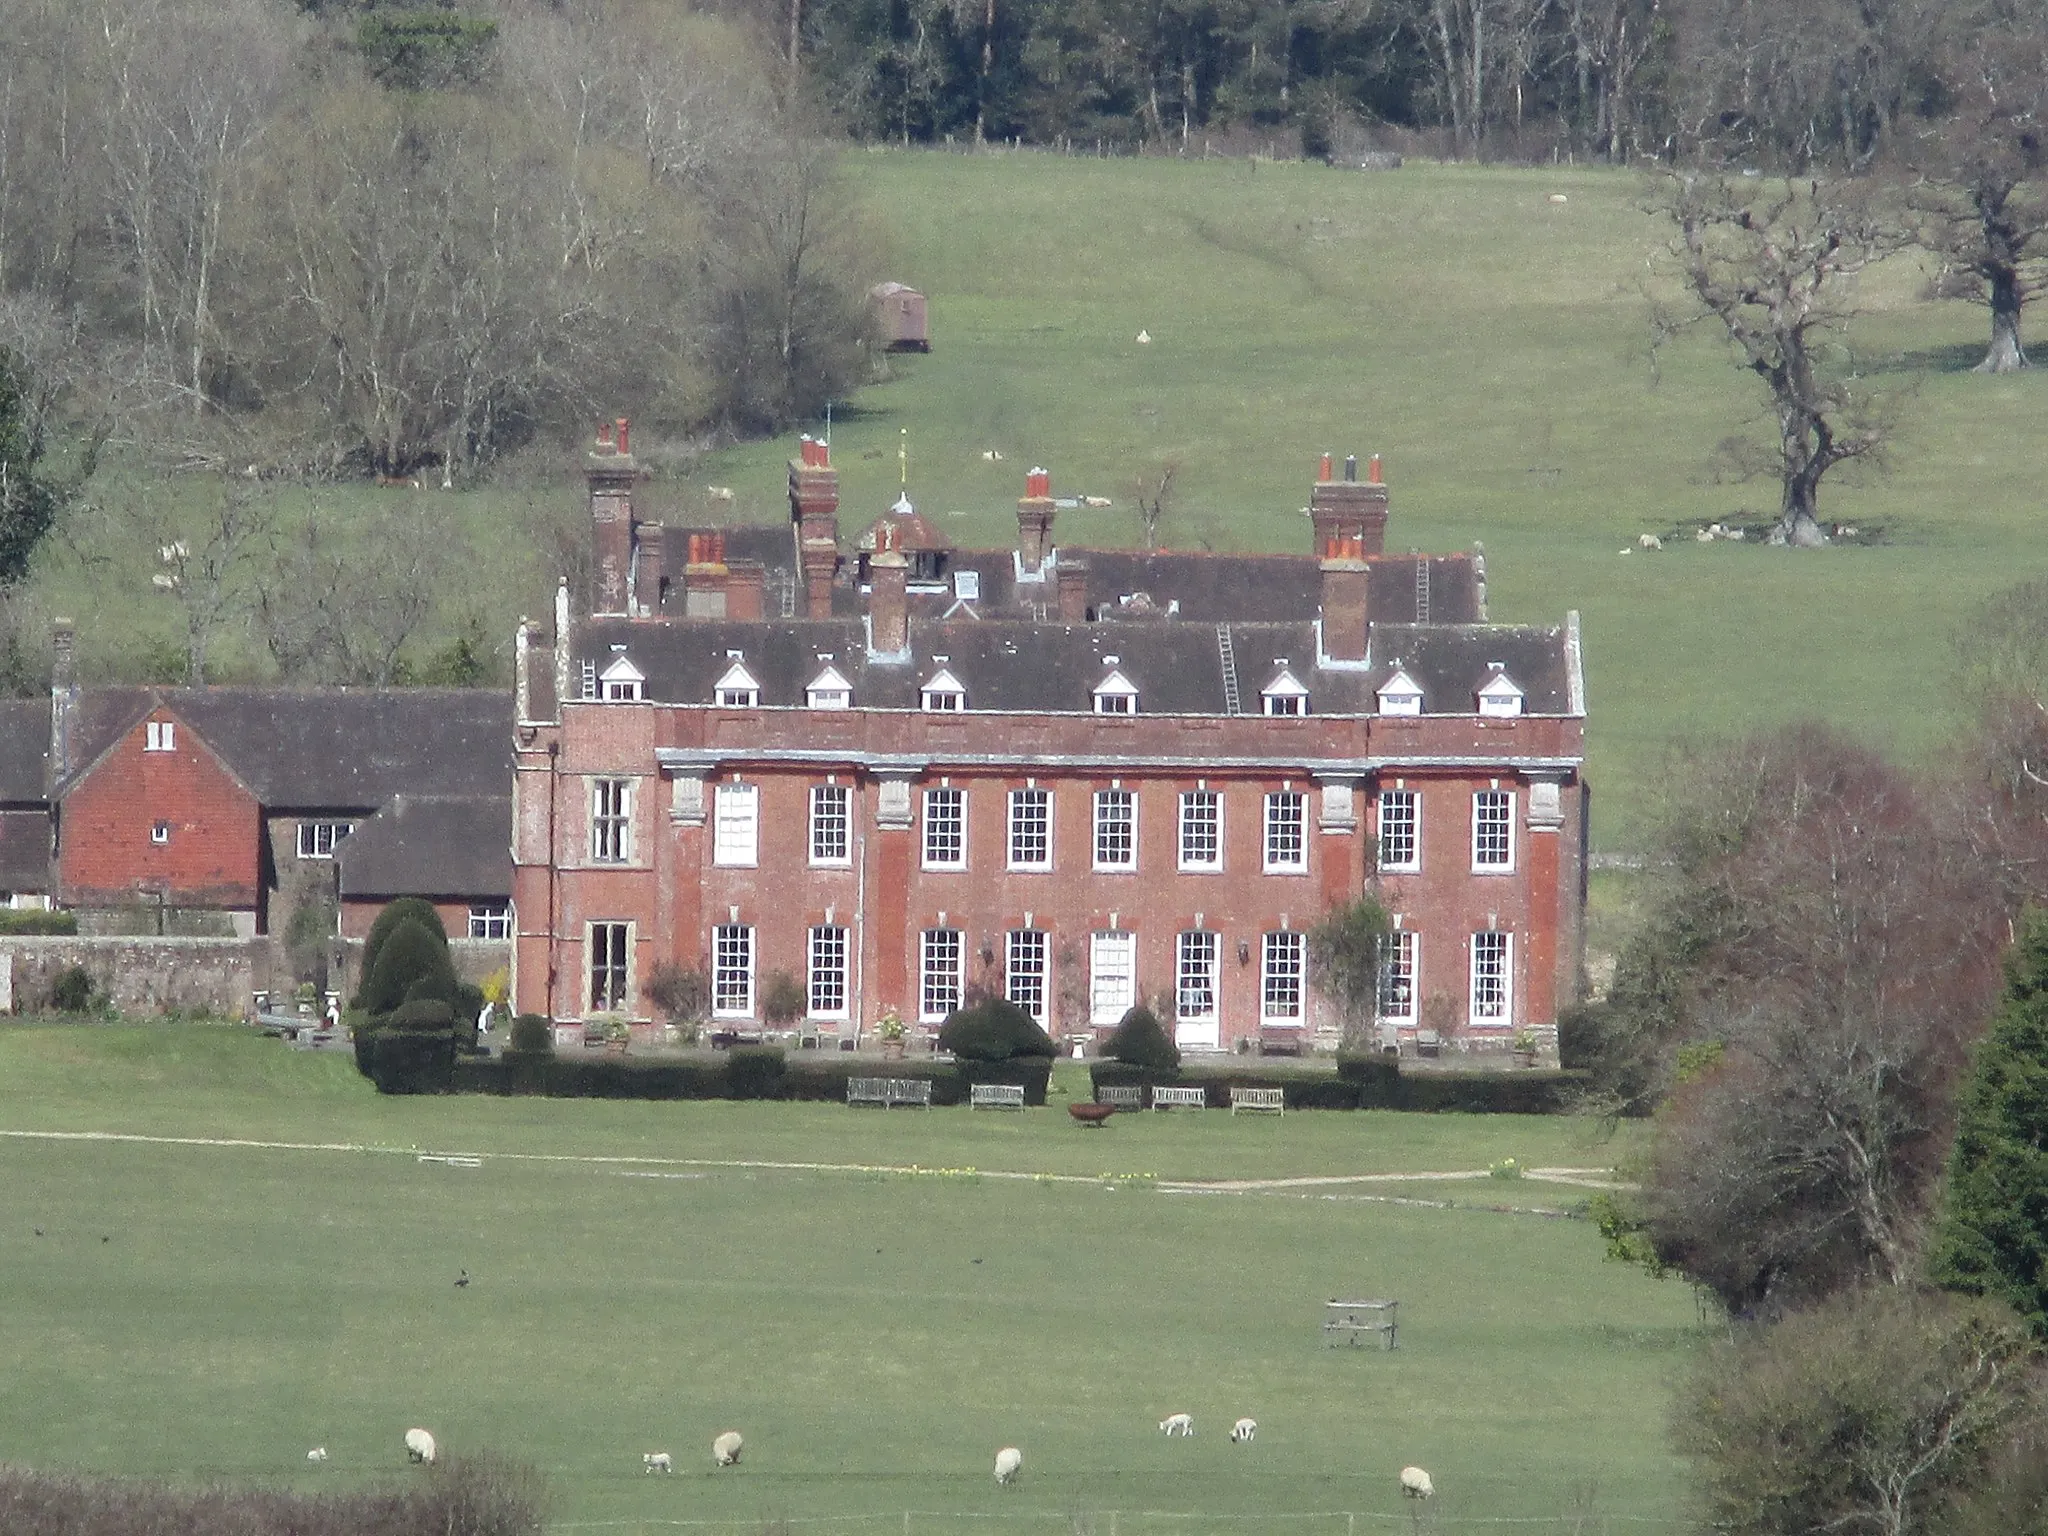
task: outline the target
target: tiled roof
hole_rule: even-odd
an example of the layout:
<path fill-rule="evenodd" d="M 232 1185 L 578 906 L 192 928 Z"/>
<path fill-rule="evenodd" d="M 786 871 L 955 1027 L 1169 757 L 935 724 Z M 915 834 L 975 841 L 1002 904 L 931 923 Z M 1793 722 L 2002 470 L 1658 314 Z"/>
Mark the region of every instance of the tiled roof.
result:
<path fill-rule="evenodd" d="M 46 756 L 51 708 L 48 696 L 40 698 L 0 699 L 0 803 L 41 803 L 45 798 Z"/>
<path fill-rule="evenodd" d="M 512 886 L 510 847 L 513 807 L 509 795 L 448 797 L 398 795 L 335 847 L 341 894 L 345 899 L 386 899 L 404 895 L 509 899 Z"/>
<path fill-rule="evenodd" d="M 397 793 L 474 795 L 506 793 L 510 782 L 512 703 L 509 691 L 454 689 L 313 689 L 216 687 L 84 689 L 72 733 L 71 778 L 75 778 L 159 704 L 186 722 L 269 809 L 374 809 Z"/>
<path fill-rule="evenodd" d="M 917 709 L 922 687 L 942 666 L 963 684 L 970 711 L 1088 712 L 1095 688 L 1114 667 L 1139 688 L 1139 711 L 1151 714 L 1224 714 L 1227 701 L 1216 625 L 1182 623 L 1068 625 L 986 621 L 916 627 L 909 662 L 871 661 L 861 622 L 835 621 L 694 621 L 671 625 L 600 619 L 578 627 L 577 656 L 607 662 L 618 645 L 645 675 L 645 697 L 657 701 L 706 705 L 737 651 L 761 686 L 764 706 L 801 706 L 805 687 L 828 661 L 851 681 L 856 707 Z M 1498 660 L 1524 691 L 1527 714 L 1564 714 L 1570 712 L 1570 665 L 1562 627 L 1375 625 L 1364 666 L 1320 668 L 1312 623 L 1229 625 L 1242 713 L 1259 711 L 1259 693 L 1284 664 L 1306 687 L 1315 713 L 1375 713 L 1375 690 L 1400 660 L 1424 690 L 1425 713 L 1474 714 L 1476 694 Z"/>
<path fill-rule="evenodd" d="M 50 817 L 44 810 L 0 810 L 0 893 L 46 893 L 52 888 Z"/>

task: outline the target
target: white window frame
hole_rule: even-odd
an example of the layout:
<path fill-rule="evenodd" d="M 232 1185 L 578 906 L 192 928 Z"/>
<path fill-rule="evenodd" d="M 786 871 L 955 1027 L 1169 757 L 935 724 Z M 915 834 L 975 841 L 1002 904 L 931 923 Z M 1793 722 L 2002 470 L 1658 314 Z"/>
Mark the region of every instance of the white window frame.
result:
<path fill-rule="evenodd" d="M 591 780 L 590 860 L 592 864 L 618 865 L 631 863 L 633 849 L 632 820 L 635 798 L 634 781 L 628 778 L 601 777 Z"/>
<path fill-rule="evenodd" d="M 1279 790 L 1265 794 L 1262 831 L 1263 871 L 1269 874 L 1306 873 L 1308 868 L 1308 826 L 1307 795 L 1305 791 Z"/>
<path fill-rule="evenodd" d="M 471 903 L 468 915 L 468 937 L 474 940 L 501 940 L 512 938 L 513 918 L 512 904 L 508 901 L 492 903 Z"/>
<path fill-rule="evenodd" d="M 1511 873 L 1515 866 L 1515 826 L 1516 796 L 1512 790 L 1488 789 L 1474 792 L 1472 799 L 1472 829 L 1471 846 L 1472 868 L 1474 873 Z"/>
<path fill-rule="evenodd" d="M 725 708 L 758 708 L 760 701 L 759 683 L 741 662 L 736 660 L 714 685 L 714 699 L 717 706 Z"/>
<path fill-rule="evenodd" d="M 812 786 L 809 793 L 809 819 L 808 838 L 809 862 L 812 867 L 852 867 L 852 794 L 850 786 L 825 784 Z"/>
<path fill-rule="evenodd" d="M 921 688 L 920 703 L 923 712 L 964 712 L 966 708 L 965 691 L 958 679 L 947 670 L 941 669 Z"/>
<path fill-rule="evenodd" d="M 1098 872 L 1135 872 L 1138 867 L 1138 812 L 1136 791 L 1117 787 L 1095 791 L 1093 798 L 1093 869 Z"/>
<path fill-rule="evenodd" d="M 1469 950 L 1468 1022 L 1476 1027 L 1509 1027 L 1513 1021 L 1513 933 L 1504 931 L 1482 930 L 1473 934 Z"/>
<path fill-rule="evenodd" d="M 1417 1001 L 1420 995 L 1419 936 L 1413 930 L 1394 930 L 1381 936 L 1379 975 L 1377 981 L 1376 1011 L 1381 1021 L 1399 1026 L 1417 1023 Z"/>
<path fill-rule="evenodd" d="M 1097 931 L 1090 935 L 1089 976 L 1090 1022 L 1095 1027 L 1116 1026 L 1136 1003 L 1138 997 L 1136 935 L 1128 930 Z"/>
<path fill-rule="evenodd" d="M 145 752 L 171 752 L 175 750 L 175 720 L 148 720 L 145 727 Z"/>
<path fill-rule="evenodd" d="M 152 824 L 150 839 L 153 846 L 169 846 L 171 831 L 170 823 L 163 821 L 159 821 Z"/>
<path fill-rule="evenodd" d="M 712 938 L 712 1013 L 714 1018 L 752 1018 L 755 1011 L 755 982 L 757 963 L 754 927 L 746 924 L 723 924 L 714 927 Z"/>
<path fill-rule="evenodd" d="M 847 710 L 852 708 L 851 682 L 833 666 L 828 663 L 805 689 L 806 707 L 816 710 Z"/>
<path fill-rule="evenodd" d="M 919 1020 L 926 1023 L 941 1022 L 961 1005 L 964 983 L 965 937 L 960 928 L 942 927 L 921 930 L 919 961 Z"/>
<path fill-rule="evenodd" d="M 1005 941 L 1005 996 L 1011 1002 L 1021 1007 L 1042 1025 L 1046 1022 L 1048 1000 L 1051 994 L 1049 934 L 1039 929 L 1015 929 L 1007 931 Z"/>
<path fill-rule="evenodd" d="M 1176 936 L 1176 1020 L 1183 1023 L 1215 1023 L 1219 1017 L 1220 1002 L 1221 946 L 1220 935 L 1213 930 L 1185 930 Z M 1207 1007 L 1200 1006 L 1200 994 L 1206 989 Z M 1195 998 L 1195 1006 L 1190 1006 L 1191 996 Z"/>
<path fill-rule="evenodd" d="M 1050 872 L 1053 867 L 1053 815 L 1052 792 L 1047 788 L 1029 786 L 1008 791 L 1007 797 L 1006 840 L 1007 869 L 1025 872 Z M 1027 845 L 1021 840 L 1034 835 L 1030 827 L 1036 822 L 1036 837 L 1042 840 L 1042 856 L 1036 859 L 1019 857 L 1019 849 Z"/>
<path fill-rule="evenodd" d="M 1385 716 L 1418 716 L 1422 715 L 1423 693 L 1421 687 L 1402 668 L 1398 668 L 1375 693 L 1379 714 Z"/>
<path fill-rule="evenodd" d="M 1383 789 L 1378 796 L 1378 869 L 1387 873 L 1412 873 L 1420 871 L 1420 791 L 1401 788 Z M 1406 859 L 1395 857 L 1398 841 L 1389 835 L 1390 824 L 1398 830 L 1405 826 Z"/>
<path fill-rule="evenodd" d="M 586 925 L 586 994 L 589 1012 L 597 1013 L 626 1011 L 631 999 L 633 935 L 631 923 L 614 920 L 592 921 Z"/>
<path fill-rule="evenodd" d="M 1092 692 L 1094 713 L 1105 715 L 1128 715 L 1138 713 L 1138 691 L 1135 685 L 1118 670 L 1112 670 Z"/>
<path fill-rule="evenodd" d="M 935 871 L 956 871 L 968 868 L 967 815 L 967 797 L 964 788 L 942 785 L 924 790 L 921 835 L 922 868 Z M 953 852 L 948 857 L 947 846 L 949 838 Z"/>
<path fill-rule="evenodd" d="M 620 656 L 604 669 L 598 680 L 597 694 L 603 702 L 638 702 L 644 699 L 644 676 L 625 656 Z"/>
<path fill-rule="evenodd" d="M 1260 1016 L 1262 1025 L 1301 1026 L 1306 1020 L 1306 936 L 1299 931 L 1283 930 L 1263 933 L 1261 944 Z"/>
<path fill-rule="evenodd" d="M 808 930 L 806 987 L 807 1017 L 819 1019 L 846 1019 L 849 1012 L 848 928 L 835 924 L 814 925 Z"/>
<path fill-rule="evenodd" d="M 1177 865 L 1181 872 L 1220 872 L 1224 869 L 1223 806 L 1221 793 L 1215 790 L 1197 789 L 1181 792 L 1178 798 Z M 1207 856 L 1202 856 L 1200 843 L 1206 839 L 1209 846 Z"/>
<path fill-rule="evenodd" d="M 757 867 L 759 862 L 760 804 L 760 785 L 728 782 L 715 785 L 713 824 L 713 864 L 717 867 Z"/>
<path fill-rule="evenodd" d="M 302 821 L 297 824 L 296 835 L 297 858 L 301 860 L 332 860 L 335 846 L 355 830 L 354 822 L 338 821 Z"/>
<path fill-rule="evenodd" d="M 1298 717 L 1308 715 L 1311 711 L 1308 691 L 1290 671 L 1284 669 L 1261 693 L 1263 715 L 1270 717 Z"/>

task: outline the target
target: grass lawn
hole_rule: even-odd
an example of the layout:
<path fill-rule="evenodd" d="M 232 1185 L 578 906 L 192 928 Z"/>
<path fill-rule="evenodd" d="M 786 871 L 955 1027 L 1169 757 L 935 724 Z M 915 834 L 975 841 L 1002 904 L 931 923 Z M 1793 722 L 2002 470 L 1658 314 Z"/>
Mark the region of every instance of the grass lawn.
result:
<path fill-rule="evenodd" d="M 452 1450 L 488 1446 L 534 1461 L 551 1478 L 559 1527 L 654 1532 L 684 1522 L 832 1530 L 1010 1530 L 1148 1531 L 1373 1529 L 1406 1518 L 1394 1473 L 1414 1461 L 1437 1479 L 1427 1524 L 1564 1515 L 1592 1493 L 1594 1512 L 1674 1524 L 1682 1509 L 1662 1423 L 1668 1384 L 1699 1336 L 1690 1294 L 1607 1264 L 1584 1222 L 1361 1201 L 1355 1189 L 1186 1195 L 1138 1184 L 586 1161 L 602 1157 L 879 1163 L 1032 1172 L 1150 1172 L 1166 1179 L 1470 1169 L 1502 1156 L 1591 1166 L 1612 1156 L 1560 1121 L 1376 1115 L 1120 1117 L 1098 1134 L 1058 1114 L 864 1113 L 826 1106 L 601 1104 L 377 1099 L 341 1059 L 298 1054 L 227 1027 L 0 1027 L 0 1131 L 116 1130 L 478 1151 L 480 1169 L 421 1163 L 408 1151 L 315 1151 L 0 1137 L 0 1459 L 47 1467 L 341 1483 L 405 1476 L 399 1434 L 424 1423 Z M 1402 1299 L 1402 1349 L 1392 1354 L 1318 1347 L 1321 1300 L 1358 1289 Z M 1558 1205 L 1567 1188 L 1487 1183 L 1376 1185 L 1381 1191 Z M 708 1441 L 729 1426 L 748 1438 L 742 1467 L 712 1475 Z M 1005 1443 L 1026 1452 L 1020 1488 L 997 1490 L 988 1464 Z M 1156 1421 L 1184 1408 L 1201 1426 L 1192 1442 L 1162 1440 Z M 1260 1421 L 1254 1446 L 1230 1446 L 1223 1432 L 1240 1413 Z M 647 1450 L 675 1453 L 674 1478 L 641 1476 Z"/>
<path fill-rule="evenodd" d="M 1704 332 L 1649 362 L 1646 282 L 1661 236 L 1632 173 L 1422 165 L 1370 176 L 1302 165 L 875 151 L 849 154 L 848 178 L 894 243 L 891 274 L 929 292 L 935 351 L 905 359 L 840 412 L 833 431 L 848 539 L 897 495 L 900 433 L 908 428 L 912 497 L 960 542 L 1010 542 L 1025 468 L 1051 467 L 1056 491 L 1111 496 L 1112 510 L 1063 512 L 1059 531 L 1069 542 L 1136 543 L 1135 480 L 1177 464 L 1168 544 L 1306 549 L 1304 505 L 1317 453 L 1383 452 L 1393 489 L 1392 548 L 1486 546 L 1494 617 L 1555 623 L 1569 607 L 1584 612 L 1597 845 L 1640 847 L 1663 757 L 1678 739 L 1806 714 L 1829 718 L 1912 758 L 1936 749 L 1955 724 L 1946 711 L 1945 638 L 1979 599 L 2048 565 L 2034 442 L 2048 402 L 2048 371 L 1990 380 L 1968 373 L 1986 337 L 1982 311 L 1923 299 L 1919 262 L 1903 257 L 1867 284 L 1875 313 L 1857 334 L 1853 366 L 1897 384 L 1906 399 L 1890 478 L 1828 482 L 1823 516 L 1880 532 L 1883 544 L 1806 554 L 1689 540 L 1694 526 L 1774 513 L 1773 486 L 1716 482 L 1715 445 L 1762 425 L 1757 392 Z M 549 552 L 525 547 L 537 499 L 580 497 L 565 468 L 557 491 L 530 479 L 468 494 L 416 493 L 422 523 L 475 553 L 446 619 L 478 612 L 497 636 L 547 600 Z M 173 613 L 148 593 L 148 549 L 55 559 L 40 579 L 47 602 L 89 615 L 81 653 L 108 660 L 145 630 L 168 638 Z M 656 515 L 782 519 L 787 439 L 709 455 L 692 474 L 646 488 Z M 200 476 L 163 485 L 112 484 L 105 497 L 210 495 Z M 344 489 L 321 495 L 365 507 L 415 493 Z M 1663 552 L 1619 554 L 1643 532 L 1682 533 Z M 219 655 L 251 665 L 250 644 L 228 638 Z"/>

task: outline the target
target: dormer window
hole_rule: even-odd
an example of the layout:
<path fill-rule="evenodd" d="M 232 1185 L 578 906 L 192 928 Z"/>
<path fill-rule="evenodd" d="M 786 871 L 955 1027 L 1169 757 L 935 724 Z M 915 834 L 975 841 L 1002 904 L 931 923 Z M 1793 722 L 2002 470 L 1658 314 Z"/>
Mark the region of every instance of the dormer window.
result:
<path fill-rule="evenodd" d="M 1112 669 L 1093 691 L 1094 711 L 1099 714 L 1110 715 L 1133 714 L 1138 711 L 1138 689 L 1120 670 L 1114 668 L 1114 658 L 1110 658 Z"/>
<path fill-rule="evenodd" d="M 741 661 L 735 660 L 714 686 L 714 697 L 716 705 L 723 708 L 757 708 L 760 702 L 760 684 Z"/>
<path fill-rule="evenodd" d="M 834 666 L 827 664 L 806 688 L 806 705 L 813 710 L 846 710 L 852 707 L 850 682 Z"/>
<path fill-rule="evenodd" d="M 1309 692 L 1292 673 L 1284 661 L 1279 663 L 1280 671 L 1261 693 L 1263 713 L 1268 716 L 1298 716 L 1309 714 Z"/>
<path fill-rule="evenodd" d="M 599 698 L 615 702 L 639 701 L 644 698 L 644 676 L 627 657 L 621 654 L 612 661 L 599 676 Z"/>
<path fill-rule="evenodd" d="M 1377 691 L 1379 714 L 1387 716 L 1419 716 L 1422 712 L 1422 689 L 1404 669 L 1397 666 L 1395 672 Z"/>
<path fill-rule="evenodd" d="M 1502 663 L 1490 663 L 1491 673 L 1489 679 L 1477 692 L 1478 713 L 1481 717 L 1500 718 L 1517 717 L 1523 712 L 1524 691 L 1506 674 Z"/>
<path fill-rule="evenodd" d="M 921 708 L 927 712 L 961 712 L 965 710 L 965 691 L 963 686 L 949 670 L 941 668 L 924 686 L 921 692 Z"/>

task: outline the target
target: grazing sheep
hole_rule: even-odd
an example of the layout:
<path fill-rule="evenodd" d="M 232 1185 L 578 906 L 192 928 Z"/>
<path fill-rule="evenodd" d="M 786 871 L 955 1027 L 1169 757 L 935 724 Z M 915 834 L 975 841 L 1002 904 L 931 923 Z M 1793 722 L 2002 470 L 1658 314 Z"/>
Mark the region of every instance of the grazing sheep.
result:
<path fill-rule="evenodd" d="M 1645 550 L 1659 550 L 1663 548 L 1661 538 L 1653 534 L 1646 533 L 1639 535 L 1637 543 L 1639 547 Z"/>
<path fill-rule="evenodd" d="M 649 1474 L 658 1472 L 665 1474 L 672 1472 L 672 1459 L 669 1453 L 663 1452 L 643 1453 L 644 1471 Z"/>
<path fill-rule="evenodd" d="M 1168 1436 L 1192 1436 L 1194 1432 L 1194 1422 L 1190 1414 L 1183 1412 L 1173 1414 L 1161 1422 L 1159 1427 L 1162 1433 Z"/>
<path fill-rule="evenodd" d="M 1399 1480 L 1402 1493 L 1411 1499 L 1429 1499 L 1433 1494 L 1433 1484 L 1429 1474 L 1423 1469 L 1409 1465 L 1400 1471 Z"/>
<path fill-rule="evenodd" d="M 735 1465 L 740 1461 L 743 1444 L 741 1435 L 735 1431 L 727 1431 L 720 1434 L 714 1441 L 712 1449 L 715 1466 L 722 1467 Z"/>
<path fill-rule="evenodd" d="M 1012 1446 L 999 1451 L 995 1457 L 994 1473 L 997 1483 L 1006 1487 L 1014 1484 L 1022 1464 L 1022 1452 Z"/>
<path fill-rule="evenodd" d="M 1701 528 L 1695 533 L 1695 541 L 1701 543 L 1713 543 L 1717 536 L 1711 529 Z"/>
<path fill-rule="evenodd" d="M 1253 1418 L 1241 1418 L 1234 1424 L 1229 1436 L 1232 1443 L 1250 1443 L 1254 1438 L 1257 1426 Z"/>
<path fill-rule="evenodd" d="M 410 1461 L 414 1463 L 432 1463 L 436 1460 L 437 1448 L 433 1435 L 424 1428 L 415 1427 L 407 1430 L 404 1436 L 404 1442 Z"/>
<path fill-rule="evenodd" d="M 308 1452 L 306 1458 L 309 1463 L 324 1463 L 328 1458 L 328 1453 L 325 1447 L 316 1447 Z"/>
<path fill-rule="evenodd" d="M 1151 340 L 1148 330 L 1141 329 L 1135 339 L 1137 344 L 1142 345 L 1146 345 L 1150 344 Z"/>
<path fill-rule="evenodd" d="M 986 462 L 1002 462 L 1005 456 L 998 450 L 983 450 L 981 457 Z"/>

